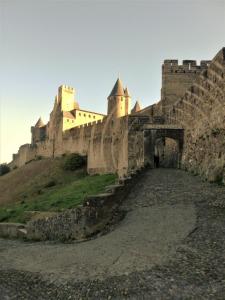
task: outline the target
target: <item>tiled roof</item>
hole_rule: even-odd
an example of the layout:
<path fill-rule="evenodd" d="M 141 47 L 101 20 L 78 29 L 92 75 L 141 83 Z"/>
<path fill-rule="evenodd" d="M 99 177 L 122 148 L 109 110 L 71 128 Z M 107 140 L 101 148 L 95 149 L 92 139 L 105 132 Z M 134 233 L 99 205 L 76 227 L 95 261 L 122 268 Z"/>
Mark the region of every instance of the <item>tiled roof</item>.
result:
<path fill-rule="evenodd" d="M 63 117 L 73 119 L 75 119 L 74 114 L 73 116 L 72 112 L 65 112 L 64 110 L 63 115 Z"/>
<path fill-rule="evenodd" d="M 124 96 L 124 91 L 122 83 L 122 81 L 118 78 L 109 96 L 109 97 L 112 96 Z"/>
<path fill-rule="evenodd" d="M 137 100 L 131 112 L 132 113 L 134 113 L 140 111 L 141 109 L 140 105 L 138 101 Z"/>
<path fill-rule="evenodd" d="M 130 97 L 130 96 L 127 86 L 124 91 L 125 96 Z"/>
<path fill-rule="evenodd" d="M 45 126 L 44 122 L 42 121 L 41 116 L 35 125 L 35 127 L 40 127 L 38 128 Z"/>

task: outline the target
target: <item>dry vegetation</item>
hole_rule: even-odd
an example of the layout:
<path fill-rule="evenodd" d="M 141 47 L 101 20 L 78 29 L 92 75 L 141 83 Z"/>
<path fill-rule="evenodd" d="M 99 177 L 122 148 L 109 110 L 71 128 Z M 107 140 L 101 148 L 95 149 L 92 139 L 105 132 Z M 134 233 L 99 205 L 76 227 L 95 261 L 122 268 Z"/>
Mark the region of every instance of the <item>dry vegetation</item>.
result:
<path fill-rule="evenodd" d="M 111 174 L 95 176 L 88 176 L 85 167 L 83 167 L 73 171 L 65 170 L 64 167 L 68 157 L 61 157 L 63 158 L 49 159 L 44 159 L 36 161 L 33 161 L 1 177 L 0 178 L 0 221 L 10 221 L 25 222 L 27 217 L 27 211 L 48 211 L 50 212 L 61 211 L 65 209 L 74 207 L 82 203 L 86 195 L 95 194 L 104 191 L 104 187 L 111 184 L 115 181 L 116 176 Z"/>

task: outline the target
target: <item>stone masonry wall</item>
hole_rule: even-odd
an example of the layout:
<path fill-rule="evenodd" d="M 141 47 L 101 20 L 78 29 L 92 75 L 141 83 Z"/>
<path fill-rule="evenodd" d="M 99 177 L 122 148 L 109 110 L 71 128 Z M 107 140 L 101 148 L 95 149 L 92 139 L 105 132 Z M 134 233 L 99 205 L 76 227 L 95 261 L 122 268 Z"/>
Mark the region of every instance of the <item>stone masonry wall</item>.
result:
<path fill-rule="evenodd" d="M 11 167 L 16 166 L 18 167 L 40 156 L 43 157 L 55 157 L 60 156 L 66 153 L 78 153 L 82 155 L 87 155 L 88 159 L 88 173 L 92 174 L 101 173 L 118 173 L 121 178 L 127 174 L 128 166 L 128 117 L 124 117 L 116 119 L 109 118 L 101 120 L 76 127 L 66 131 L 63 133 L 60 126 L 55 127 L 55 136 L 52 138 L 42 142 L 38 142 L 32 146 L 28 144 L 20 147 L 18 154 L 15 155 Z"/>
<path fill-rule="evenodd" d="M 144 174 L 145 169 L 139 172 L 133 172 L 129 178 L 119 180 L 118 184 L 106 187 L 106 193 L 92 196 L 88 196 L 83 205 L 73 209 L 70 209 L 47 218 L 46 217 L 29 222 L 26 227 L 27 233 L 25 238 L 32 240 L 58 240 L 62 241 L 71 240 L 83 240 L 91 237 L 100 232 L 104 232 L 111 225 L 118 222 L 123 216 L 123 214 L 119 213 L 117 208 L 130 192 L 132 185 L 133 187 Z"/>
<path fill-rule="evenodd" d="M 200 73 L 204 70 L 206 70 L 208 65 L 210 61 L 201 61 L 200 65 L 197 65 L 196 61 L 192 60 L 184 60 L 182 65 L 178 65 L 178 60 L 165 60 L 162 66 L 162 86 L 161 90 L 162 110 L 165 114 L 177 100 L 184 95 L 185 91 L 194 83 Z"/>
<path fill-rule="evenodd" d="M 200 174 L 211 181 L 225 181 L 225 47 L 214 57 L 207 70 L 203 71 L 183 97 L 177 101 L 167 115 L 167 122 L 171 124 L 179 124 L 185 129 L 184 146 L 182 161 L 183 167 L 196 173 Z"/>

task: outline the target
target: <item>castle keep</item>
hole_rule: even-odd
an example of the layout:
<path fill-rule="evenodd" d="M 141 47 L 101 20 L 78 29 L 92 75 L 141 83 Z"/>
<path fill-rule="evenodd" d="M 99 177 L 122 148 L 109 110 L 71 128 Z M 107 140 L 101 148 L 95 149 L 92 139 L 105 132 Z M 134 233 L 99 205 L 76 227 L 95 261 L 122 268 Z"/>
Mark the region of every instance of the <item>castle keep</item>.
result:
<path fill-rule="evenodd" d="M 194 60 L 184 60 L 180 66 L 177 60 L 165 60 L 162 66 L 162 79 L 161 98 L 159 102 L 142 109 L 137 101 L 131 110 L 131 97 L 127 88 L 124 88 L 120 79 L 117 80 L 108 98 L 107 115 L 81 109 L 76 100 L 75 89 L 64 85 L 59 88 L 49 122 L 45 125 L 41 119 L 31 129 L 32 137 L 31 144 L 26 144 L 20 147 L 18 154 L 13 155 L 11 166 L 20 166 L 39 156 L 46 157 L 55 157 L 68 153 L 76 152 L 88 157 L 88 170 L 89 174 L 116 172 L 123 177 L 147 164 L 153 168 L 157 156 L 160 165 L 181 167 L 200 174 L 211 180 L 217 180 L 217 178 L 225 178 L 225 80 L 225 47 L 210 61 L 201 61 L 199 66 Z"/>

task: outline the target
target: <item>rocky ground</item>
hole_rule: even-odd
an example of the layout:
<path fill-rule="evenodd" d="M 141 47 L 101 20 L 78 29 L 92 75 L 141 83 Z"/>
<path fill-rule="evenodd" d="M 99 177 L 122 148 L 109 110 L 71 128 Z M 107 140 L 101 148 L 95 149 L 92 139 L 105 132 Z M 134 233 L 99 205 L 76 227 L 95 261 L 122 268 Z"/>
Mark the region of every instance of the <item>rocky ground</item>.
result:
<path fill-rule="evenodd" d="M 225 299 L 225 187 L 214 184 L 203 182 L 199 178 L 180 170 L 164 169 L 149 170 L 132 190 L 129 196 L 120 209 L 127 212 L 126 217 L 109 233 L 87 242 L 66 244 L 52 243 L 35 243 L 0 239 L 0 299 L 41 299 L 156 299 Z"/>

